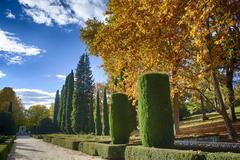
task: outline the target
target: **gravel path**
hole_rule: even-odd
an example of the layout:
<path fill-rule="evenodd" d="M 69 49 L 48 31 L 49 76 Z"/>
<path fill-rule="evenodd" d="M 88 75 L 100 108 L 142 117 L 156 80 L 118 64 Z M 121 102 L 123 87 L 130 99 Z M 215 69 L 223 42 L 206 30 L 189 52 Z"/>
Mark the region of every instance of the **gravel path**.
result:
<path fill-rule="evenodd" d="M 15 141 L 10 154 L 8 160 L 104 160 L 99 157 L 92 157 L 78 151 L 74 151 L 69 149 L 67 149 L 48 143 L 44 142 L 41 140 L 36 139 L 29 137 L 18 137 Z"/>

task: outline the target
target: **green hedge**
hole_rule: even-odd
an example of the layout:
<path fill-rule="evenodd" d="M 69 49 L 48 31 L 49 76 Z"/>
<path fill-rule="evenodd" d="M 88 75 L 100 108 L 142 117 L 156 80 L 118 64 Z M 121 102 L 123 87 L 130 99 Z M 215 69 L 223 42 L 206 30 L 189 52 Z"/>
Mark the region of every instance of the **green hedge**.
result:
<path fill-rule="evenodd" d="M 80 142 L 81 141 L 79 141 L 72 139 L 57 138 L 52 138 L 51 143 L 57 145 L 58 145 L 62 147 L 74 150 L 78 150 L 78 146 Z"/>
<path fill-rule="evenodd" d="M 125 160 L 205 160 L 205 156 L 200 152 L 194 151 L 189 150 L 189 151 L 182 150 L 168 149 L 162 149 L 146 147 L 138 146 L 127 146 L 125 152 Z"/>
<path fill-rule="evenodd" d="M 170 89 L 169 78 L 167 74 L 163 73 L 147 73 L 139 77 L 138 84 L 138 92 L 139 98 L 138 115 L 140 130 L 140 134 L 143 146 L 150 147 L 164 148 L 168 148 L 173 146 L 174 138 L 172 112 L 170 96 Z"/>
<path fill-rule="evenodd" d="M 6 160 L 10 151 L 11 151 L 11 148 L 14 142 L 15 138 L 15 136 L 11 136 L 9 137 L 5 137 L 4 143 L 3 141 L 0 145 L 0 160 Z"/>
<path fill-rule="evenodd" d="M 124 154 L 126 146 L 127 145 L 121 144 L 106 144 L 102 143 L 88 142 L 84 142 L 79 144 L 79 149 L 80 151 L 93 156 L 100 156 L 105 159 L 120 160 L 124 159 Z"/>
<path fill-rule="evenodd" d="M 206 160 L 240 160 L 240 154 L 236 153 L 232 153 L 228 152 L 229 153 L 224 153 L 220 152 L 222 153 L 206 153 Z"/>
<path fill-rule="evenodd" d="M 214 142 L 209 142 L 191 141 L 183 140 L 185 141 L 177 140 L 174 143 L 174 147 L 175 149 L 188 150 L 200 150 L 206 152 L 231 152 L 240 153 L 240 144 L 238 143 Z"/>
<path fill-rule="evenodd" d="M 62 147 L 80 151 L 93 156 L 100 156 L 105 159 L 120 160 L 124 159 L 127 160 L 240 160 L 240 153 L 234 153 L 220 152 L 216 153 L 187 150 L 167 149 L 163 149 L 147 147 L 139 146 L 127 146 L 123 144 L 116 145 L 114 144 L 109 144 L 109 140 L 103 139 L 102 141 L 100 137 L 93 137 L 88 135 L 80 136 L 57 136 L 49 135 L 44 137 L 44 141 L 52 143 L 58 145 Z M 0 145 L 0 160 L 5 159 L 1 157 L 5 156 L 6 157 L 9 152 L 11 147 L 7 148 L 8 145 L 3 145 L 10 141 L 6 141 L 5 143 Z M 101 143 L 97 143 L 98 140 Z M 11 141 L 13 142 L 14 137 Z"/>
<path fill-rule="evenodd" d="M 131 122 L 130 116 L 131 106 L 127 95 L 120 93 L 114 93 L 111 98 L 111 102 L 109 116 L 110 131 L 110 135 L 113 144 L 124 144 L 128 143 L 131 130 L 130 122 Z"/>
<path fill-rule="evenodd" d="M 43 141 L 46 142 L 51 143 L 51 142 L 54 137 L 50 136 L 43 136 Z"/>
<path fill-rule="evenodd" d="M 43 139 L 43 135 L 32 135 L 33 138 L 39 139 Z"/>

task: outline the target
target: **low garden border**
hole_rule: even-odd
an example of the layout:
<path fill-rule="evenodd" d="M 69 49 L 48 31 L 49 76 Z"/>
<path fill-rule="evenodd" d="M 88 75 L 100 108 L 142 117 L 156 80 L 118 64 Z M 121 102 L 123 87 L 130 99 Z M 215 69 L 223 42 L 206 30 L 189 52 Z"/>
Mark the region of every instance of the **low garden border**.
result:
<path fill-rule="evenodd" d="M 6 160 L 8 156 L 8 155 L 10 152 L 15 139 L 17 138 L 14 136 L 3 136 L 5 137 L 1 137 L 0 150 L 0 160 Z"/>
<path fill-rule="evenodd" d="M 209 152 L 233 152 L 240 153 L 240 144 L 235 143 L 221 142 L 209 142 L 191 141 L 184 141 L 178 140 L 174 142 L 174 148 L 179 149 L 190 150 L 188 149 L 195 150 L 199 150 Z"/>
<path fill-rule="evenodd" d="M 79 151 L 80 151 L 87 154 L 94 156 L 101 156 L 102 158 L 116 160 L 124 160 L 124 156 L 126 145 L 124 144 L 108 144 L 92 142 L 84 142 L 79 144 Z"/>
<path fill-rule="evenodd" d="M 181 143 L 184 141 L 178 142 L 180 141 L 175 141 L 175 149 L 164 149 L 149 147 L 138 146 L 121 144 L 111 144 L 107 141 L 102 141 L 84 138 L 76 139 L 65 137 L 55 137 L 50 135 L 46 136 L 43 136 L 43 141 L 57 145 L 66 148 L 74 150 L 78 150 L 84 153 L 94 156 L 100 156 L 105 159 L 118 160 L 160 160 L 158 159 L 165 160 L 219 160 L 217 159 L 226 160 L 240 160 L 240 153 L 220 152 L 222 143 L 217 145 L 219 142 L 215 143 L 211 142 L 208 142 L 210 145 L 209 147 L 213 147 L 211 145 L 215 145 L 212 149 L 206 149 L 201 148 L 200 144 L 206 144 L 206 142 L 202 142 L 186 141 L 185 146 Z M 231 143 L 233 152 L 240 152 L 239 147 L 238 149 L 239 144 Z M 222 145 L 229 145 L 229 143 L 225 143 Z M 204 152 L 206 151 L 214 151 L 212 152 Z"/>

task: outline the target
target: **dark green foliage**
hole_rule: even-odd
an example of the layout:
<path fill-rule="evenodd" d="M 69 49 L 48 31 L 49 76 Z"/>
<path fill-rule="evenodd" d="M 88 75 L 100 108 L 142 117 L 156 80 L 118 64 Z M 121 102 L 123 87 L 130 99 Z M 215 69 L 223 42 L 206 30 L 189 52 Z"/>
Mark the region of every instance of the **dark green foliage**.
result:
<path fill-rule="evenodd" d="M 10 102 L 8 107 L 8 111 L 9 113 L 13 113 L 13 104 L 14 103 Z"/>
<path fill-rule="evenodd" d="M 144 146 L 151 147 L 161 147 L 163 148 L 172 147 L 174 139 L 173 125 L 172 112 L 170 97 L 170 92 L 169 79 L 167 74 L 157 73 L 148 73 L 143 75 L 139 79 L 138 84 L 139 100 L 138 113 L 139 117 L 140 133 L 142 142 Z"/>
<path fill-rule="evenodd" d="M 205 160 L 205 158 L 203 154 L 201 154 L 201 152 L 194 151 L 188 150 L 190 151 L 183 150 L 165 149 L 152 148 L 139 146 L 127 146 L 125 152 L 125 160 Z"/>
<path fill-rule="evenodd" d="M 37 128 L 37 133 L 39 134 L 43 134 L 54 133 L 56 131 L 55 126 L 50 118 L 44 118 L 40 120 Z"/>
<path fill-rule="evenodd" d="M 58 123 L 58 128 L 61 129 L 62 120 L 63 106 L 63 100 L 64 94 L 63 96 L 64 92 L 64 84 L 61 91 L 60 102 L 59 109 L 57 117 Z"/>
<path fill-rule="evenodd" d="M 75 90 L 73 96 L 73 109 L 71 115 L 71 127 L 73 132 L 77 134 L 81 132 L 83 127 L 82 119 L 81 115 L 83 114 L 81 105 L 80 100 L 80 94 L 76 92 L 79 92 L 79 90 Z"/>
<path fill-rule="evenodd" d="M 90 155 L 95 156 L 100 156 L 105 159 L 119 160 L 123 160 L 124 158 L 124 153 L 126 146 L 127 145 L 121 144 L 117 145 L 111 144 L 98 143 L 92 142 L 83 142 L 83 143 L 79 145 L 79 150 Z"/>
<path fill-rule="evenodd" d="M 104 124 L 103 128 L 104 126 L 103 130 L 103 134 L 105 135 L 109 135 L 109 114 L 107 101 L 107 97 L 106 88 L 104 88 L 103 103 L 103 120 Z"/>
<path fill-rule="evenodd" d="M 58 127 L 58 116 L 60 105 L 60 103 L 59 90 L 57 90 L 55 98 L 54 107 L 53 122 L 56 128 Z"/>
<path fill-rule="evenodd" d="M 67 98 L 68 88 L 69 74 L 66 78 L 65 85 L 64 84 L 65 88 L 64 86 L 63 98 L 62 101 L 63 99 L 62 106 L 62 111 L 63 109 L 62 114 L 61 128 L 63 131 L 67 131 L 65 129 L 66 124 L 67 112 Z"/>
<path fill-rule="evenodd" d="M 96 107 L 95 116 L 95 129 L 96 135 L 102 135 L 102 127 L 101 116 L 101 112 L 99 98 L 99 90 L 97 90 L 96 102 L 96 106 L 95 109 Z"/>
<path fill-rule="evenodd" d="M 93 85 L 92 71 L 91 73 L 89 58 L 87 54 L 83 54 L 80 58 L 80 60 L 77 66 L 75 77 L 76 78 L 75 87 L 76 88 L 73 107 L 72 118 L 72 124 L 73 122 L 72 128 L 76 134 L 81 132 L 85 133 L 89 133 L 90 126 L 89 120 L 90 114 L 89 110 L 90 102 L 93 97 L 93 93 L 94 83 Z"/>
<path fill-rule="evenodd" d="M 87 125 L 84 125 L 84 131 L 85 133 L 89 133 L 90 126 L 89 119 L 91 113 L 89 112 L 89 108 L 92 98 L 93 100 L 94 83 L 94 82 L 91 69 L 90 67 L 90 63 L 88 54 L 85 54 L 85 58 L 84 73 L 85 80 L 84 81 L 84 85 L 85 91 L 83 92 L 84 94 L 84 98 L 83 102 L 87 103 L 84 106 L 84 113 L 87 115 L 83 117 L 85 118 L 84 122 L 85 121 Z"/>
<path fill-rule="evenodd" d="M 14 142 L 15 138 L 16 137 L 13 136 L 9 137 L 4 137 L 4 141 L 0 143 L 0 160 L 7 160 L 8 155 L 11 150 L 12 146 Z"/>
<path fill-rule="evenodd" d="M 93 133 L 94 134 L 95 133 L 95 129 L 94 116 L 93 101 L 93 100 L 90 101 L 89 112 L 89 126 L 88 124 L 89 128 L 89 133 Z"/>
<path fill-rule="evenodd" d="M 66 116 L 65 131 L 68 133 L 72 133 L 71 124 L 71 119 L 72 107 L 72 103 L 74 88 L 74 74 L 72 70 L 71 73 L 70 72 L 68 81 L 67 85 L 68 87 L 67 91 L 66 104 Z"/>
<path fill-rule="evenodd" d="M 73 103 L 72 120 L 72 130 L 77 134 L 81 132 L 83 132 L 83 127 L 85 122 L 84 121 L 85 118 L 84 117 L 85 115 L 83 109 L 83 95 L 84 87 L 82 82 L 84 81 L 83 73 L 84 71 L 84 58 L 83 54 L 80 58 L 80 60 L 78 63 L 75 75 L 76 80 L 75 83 L 75 87 L 76 87 L 74 92 Z"/>
<path fill-rule="evenodd" d="M 1 134 L 4 135 L 15 135 L 16 131 L 16 126 L 15 121 L 11 113 L 7 112 L 0 111 L 0 136 Z"/>
<path fill-rule="evenodd" d="M 137 115 L 136 106 L 132 105 L 132 101 L 130 101 L 130 117 L 129 115 L 130 119 L 130 129 L 131 133 L 134 129 L 137 129 Z"/>
<path fill-rule="evenodd" d="M 113 144 L 124 144 L 128 143 L 130 134 L 131 127 L 130 124 L 131 119 L 130 118 L 130 103 L 127 95 L 120 93 L 114 93 L 116 94 L 112 94 L 111 101 L 109 118 L 110 126 L 110 134 L 112 141 Z"/>
<path fill-rule="evenodd" d="M 186 106 L 182 105 L 181 106 L 179 109 L 179 119 L 182 120 L 188 117 L 189 115 L 190 117 L 190 113 Z"/>
<path fill-rule="evenodd" d="M 238 153 L 233 153 L 227 152 L 229 153 L 207 153 L 206 156 L 206 160 L 240 160 L 240 154 Z"/>

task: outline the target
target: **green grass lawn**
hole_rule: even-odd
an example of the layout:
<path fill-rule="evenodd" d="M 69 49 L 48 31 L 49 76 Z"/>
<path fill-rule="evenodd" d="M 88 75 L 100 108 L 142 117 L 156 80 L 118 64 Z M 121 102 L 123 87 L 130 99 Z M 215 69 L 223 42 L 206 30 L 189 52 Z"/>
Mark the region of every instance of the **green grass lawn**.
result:
<path fill-rule="evenodd" d="M 209 124 L 223 121 L 223 119 L 221 115 L 220 114 L 216 112 L 211 112 L 213 113 L 207 113 L 207 117 L 210 119 L 203 121 L 202 118 L 202 114 L 193 115 L 189 117 L 182 121 L 180 121 L 180 126 L 181 128 L 192 127 L 200 125 Z M 238 107 L 235 107 L 236 114 L 238 119 L 240 119 L 240 106 L 236 106 Z M 229 113 L 229 109 L 227 112 Z"/>

